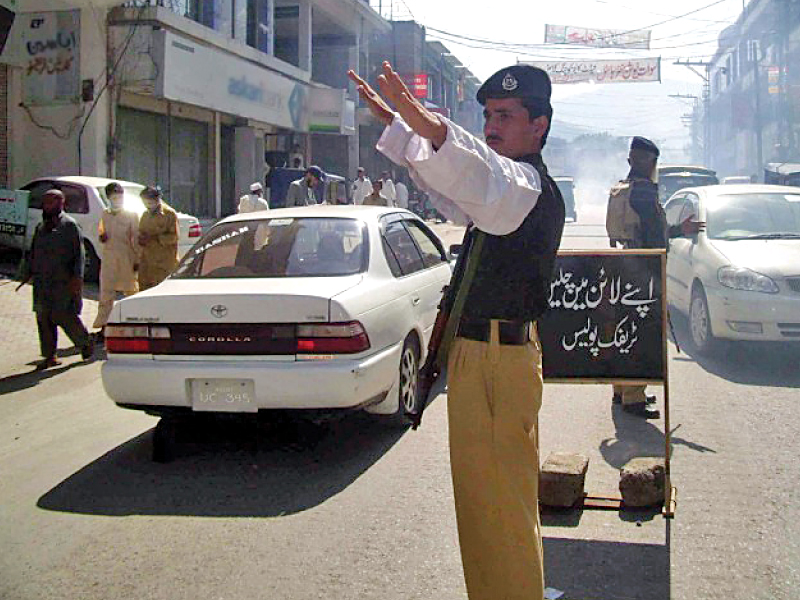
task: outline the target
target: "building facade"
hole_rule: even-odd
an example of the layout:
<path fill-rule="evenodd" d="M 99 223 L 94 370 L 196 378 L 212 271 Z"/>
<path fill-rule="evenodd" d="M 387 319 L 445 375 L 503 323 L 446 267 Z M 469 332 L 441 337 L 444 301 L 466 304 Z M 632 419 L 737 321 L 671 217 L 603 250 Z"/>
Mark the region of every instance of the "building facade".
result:
<path fill-rule="evenodd" d="M 723 31 L 719 39 L 718 48 L 708 68 L 710 95 L 706 110 L 696 110 L 699 122 L 694 129 L 705 131 L 706 154 L 712 167 L 721 175 L 752 175 L 762 182 L 764 164 L 771 162 L 800 162 L 798 118 L 800 114 L 800 3 L 795 0 L 751 0 L 734 24 Z"/>

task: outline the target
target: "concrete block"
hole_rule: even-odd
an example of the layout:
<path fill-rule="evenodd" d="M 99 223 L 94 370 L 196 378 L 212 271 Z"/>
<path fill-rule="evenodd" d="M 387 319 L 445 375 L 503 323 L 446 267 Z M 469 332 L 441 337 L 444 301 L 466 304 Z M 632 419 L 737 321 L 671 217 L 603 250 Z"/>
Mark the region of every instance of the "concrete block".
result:
<path fill-rule="evenodd" d="M 643 507 L 663 504 L 665 493 L 665 467 L 663 458 L 645 457 L 631 459 L 621 470 L 619 487 L 625 507 Z"/>
<path fill-rule="evenodd" d="M 561 452 L 552 452 L 541 467 L 539 481 L 539 501 L 545 505 L 559 507 L 570 507 L 575 505 L 584 495 L 585 478 L 588 468 L 589 461 L 588 457 L 580 454 Z"/>

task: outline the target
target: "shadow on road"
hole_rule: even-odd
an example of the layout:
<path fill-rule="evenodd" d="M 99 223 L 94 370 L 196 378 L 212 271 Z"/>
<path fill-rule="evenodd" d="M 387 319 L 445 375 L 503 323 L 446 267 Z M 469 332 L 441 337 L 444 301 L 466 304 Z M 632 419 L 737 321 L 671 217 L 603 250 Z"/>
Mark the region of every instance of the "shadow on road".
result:
<path fill-rule="evenodd" d="M 652 422 L 630 414 L 623 411 L 621 405 L 612 405 L 612 418 L 616 431 L 616 438 L 607 438 L 601 441 L 599 448 L 600 452 L 607 464 L 615 468 L 620 469 L 632 459 L 639 457 L 665 457 L 665 437 L 662 431 Z M 680 445 L 692 450 L 703 453 L 716 453 L 714 449 L 702 445 L 674 435 L 681 425 L 672 428 L 671 437 L 671 446 Z"/>
<path fill-rule="evenodd" d="M 745 342 L 722 343 L 718 351 L 710 356 L 699 355 L 692 343 L 688 320 L 674 309 L 670 312 L 674 328 L 682 353 L 672 359 L 678 361 L 693 361 L 706 371 L 731 382 L 750 385 L 774 387 L 800 388 L 800 343 L 793 344 Z"/>
<path fill-rule="evenodd" d="M 33 369 L 29 371 L 0 378 L 0 396 L 16 392 L 33 387 L 45 380 L 62 374 L 76 367 L 85 366 L 99 359 L 97 355 L 89 359 L 67 363 L 44 370 L 37 370 L 35 367 L 36 363 L 28 363 Z M 58 350 L 57 355 L 60 358 L 69 357 L 80 353 L 79 349 L 73 348 Z"/>
<path fill-rule="evenodd" d="M 180 449 L 172 463 L 162 464 L 151 462 L 152 430 L 142 434 L 117 447 L 62 482 L 39 499 L 37 506 L 51 511 L 112 516 L 141 515 L 162 515 L 236 517 L 273 517 L 297 513 L 318 505 L 342 491 L 377 461 L 402 437 L 407 429 L 383 427 L 368 415 L 355 414 L 322 426 L 272 422 L 257 427 L 250 423 L 216 421 L 182 430 L 178 438 Z"/>
<path fill-rule="evenodd" d="M 544 550 L 546 585 L 565 592 L 564 598 L 577 599 L 670 600 L 670 551 L 669 542 L 665 545 L 641 544 L 558 538 L 544 538 Z"/>

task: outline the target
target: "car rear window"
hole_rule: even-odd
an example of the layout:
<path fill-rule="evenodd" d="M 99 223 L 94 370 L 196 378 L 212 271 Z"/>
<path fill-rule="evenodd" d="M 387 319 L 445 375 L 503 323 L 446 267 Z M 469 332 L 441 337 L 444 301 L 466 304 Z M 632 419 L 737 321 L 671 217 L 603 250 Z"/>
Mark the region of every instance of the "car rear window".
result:
<path fill-rule="evenodd" d="M 365 224 L 359 220 L 344 218 L 271 218 L 220 224 L 210 229 L 184 257 L 173 277 L 186 279 L 203 278 L 223 279 L 234 278 L 295 277 L 346 276 L 366 270 L 368 241 Z"/>
<path fill-rule="evenodd" d="M 722 195 L 708 200 L 706 207 L 707 234 L 711 239 L 739 239 L 754 236 L 778 234 L 800 235 L 800 194 L 764 193 L 766 194 L 750 194 Z"/>

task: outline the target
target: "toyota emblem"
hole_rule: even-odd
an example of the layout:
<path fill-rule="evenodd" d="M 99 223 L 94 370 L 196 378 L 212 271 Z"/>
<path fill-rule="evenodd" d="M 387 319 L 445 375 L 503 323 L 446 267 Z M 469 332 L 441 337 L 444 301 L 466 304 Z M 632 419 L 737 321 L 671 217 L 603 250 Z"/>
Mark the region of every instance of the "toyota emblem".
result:
<path fill-rule="evenodd" d="M 221 318 L 227 315 L 228 310 L 226 306 L 222 305 L 216 305 L 211 308 L 210 312 L 213 316 L 217 318 Z"/>

